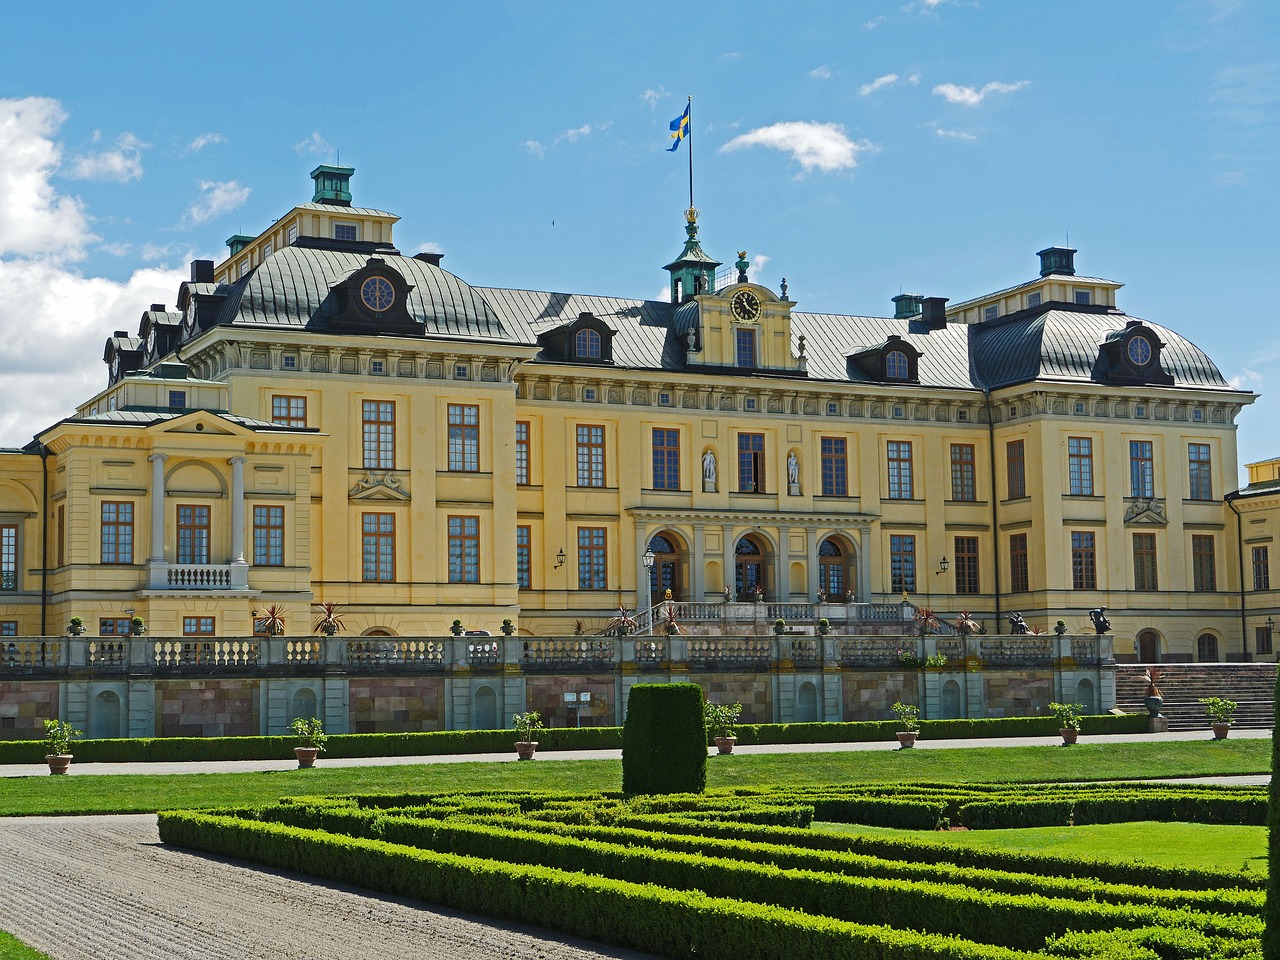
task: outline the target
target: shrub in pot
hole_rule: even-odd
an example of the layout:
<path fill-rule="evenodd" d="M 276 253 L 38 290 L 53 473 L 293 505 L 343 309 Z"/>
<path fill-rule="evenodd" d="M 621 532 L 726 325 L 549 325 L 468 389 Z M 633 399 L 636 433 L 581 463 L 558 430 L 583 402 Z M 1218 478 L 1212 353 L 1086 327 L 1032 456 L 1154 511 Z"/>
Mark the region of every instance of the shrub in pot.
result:
<path fill-rule="evenodd" d="M 316 717 L 306 718 L 297 717 L 292 720 L 289 729 L 298 738 L 298 744 L 294 749 L 299 769 L 313 768 L 318 753 L 324 750 L 327 737 L 323 730 L 322 722 Z"/>
<path fill-rule="evenodd" d="M 538 711 L 526 711 L 528 712 L 513 714 L 513 722 L 518 738 L 515 744 L 518 760 L 529 760 L 533 757 L 539 742 L 532 740 L 533 730 L 544 728 Z"/>
<path fill-rule="evenodd" d="M 1066 704 L 1053 702 L 1048 705 L 1047 709 L 1053 714 L 1059 725 L 1059 732 L 1062 737 L 1064 745 L 1076 744 L 1081 726 L 1081 714 L 1084 705 L 1077 703 Z"/>
<path fill-rule="evenodd" d="M 1234 720 L 1237 707 L 1237 703 L 1232 700 L 1216 697 L 1200 698 L 1200 702 L 1205 706 L 1214 734 L 1215 739 L 1225 739 Z"/>
<path fill-rule="evenodd" d="M 895 717 L 902 725 L 903 729 L 895 734 L 902 749 L 913 747 L 919 734 L 920 723 L 918 706 L 903 703 L 899 701 L 893 704 L 891 709 Z"/>
<path fill-rule="evenodd" d="M 66 774 L 73 758 L 70 752 L 70 740 L 83 734 L 68 722 L 62 720 L 46 719 L 44 723 L 45 733 L 44 743 L 45 749 L 45 759 L 49 766 L 51 774 Z"/>
<path fill-rule="evenodd" d="M 720 754 L 731 754 L 736 741 L 736 726 L 743 708 L 739 702 L 731 705 L 706 702 L 704 706 L 704 723 L 709 738 L 713 740 Z"/>

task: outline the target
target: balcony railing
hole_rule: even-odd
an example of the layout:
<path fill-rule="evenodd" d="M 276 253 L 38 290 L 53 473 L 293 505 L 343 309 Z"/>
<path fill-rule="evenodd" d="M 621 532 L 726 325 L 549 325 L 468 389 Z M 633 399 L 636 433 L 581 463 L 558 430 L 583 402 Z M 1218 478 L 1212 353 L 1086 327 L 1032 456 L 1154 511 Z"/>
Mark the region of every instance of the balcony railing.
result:
<path fill-rule="evenodd" d="M 247 588 L 249 564 L 245 563 L 208 564 L 204 563 L 169 563 L 151 560 L 148 564 L 148 589 L 154 590 L 215 591 Z"/>

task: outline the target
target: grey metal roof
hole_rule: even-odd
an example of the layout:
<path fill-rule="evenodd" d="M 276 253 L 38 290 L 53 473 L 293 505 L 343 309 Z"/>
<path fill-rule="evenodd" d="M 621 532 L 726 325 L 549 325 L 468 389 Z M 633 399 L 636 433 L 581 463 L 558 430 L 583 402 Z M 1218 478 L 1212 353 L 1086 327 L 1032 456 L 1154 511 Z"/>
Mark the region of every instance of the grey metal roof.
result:
<path fill-rule="evenodd" d="M 218 324 L 280 325 L 323 330 L 337 309 L 330 288 L 368 264 L 369 254 L 326 250 L 289 246 L 271 255 L 258 267 L 232 285 L 218 315 Z M 423 325 L 423 335 L 464 339 L 511 340 L 501 321 L 475 289 L 446 270 L 415 258 L 384 254 L 377 255 L 414 287 L 407 296 L 408 312 Z"/>
<path fill-rule="evenodd" d="M 1230 500 L 1258 496 L 1280 494 L 1280 480 L 1272 480 L 1254 484 L 1250 484 L 1226 495 L 1225 499 Z"/>
<path fill-rule="evenodd" d="M 373 208 L 361 208 L 316 202 L 312 201 L 294 205 L 296 209 L 312 211 L 320 211 L 332 214 L 340 215 L 344 213 L 354 216 L 372 216 L 389 217 L 399 220 L 399 215 Z"/>
<path fill-rule="evenodd" d="M 1038 276 L 1033 279 L 1019 283 L 1009 287 L 953 304 L 949 304 L 946 308 L 946 312 L 950 313 L 983 301 L 1007 295 L 1027 287 L 1046 281 L 1059 281 L 1082 284 L 1103 284 L 1123 287 L 1122 283 L 1108 279 L 1055 273 L 1044 276 Z"/>
<path fill-rule="evenodd" d="M 928 386 L 972 389 L 974 384 L 969 374 L 967 325 L 951 324 L 942 330 L 925 333 L 918 318 L 888 318 L 796 313 L 792 312 L 792 351 L 798 353 L 798 338 L 802 333 L 806 339 L 807 370 L 810 378 L 875 383 L 854 371 L 855 377 L 850 378 L 846 360 L 847 356 L 872 345 L 883 344 L 890 334 L 896 334 L 922 353 L 918 366 L 919 385 Z"/>
<path fill-rule="evenodd" d="M 192 411 L 174 412 L 170 411 L 130 410 L 115 410 L 96 413 L 81 417 L 74 416 L 65 418 L 58 422 L 67 423 L 105 423 L 122 426 L 146 426 L 176 419 L 190 415 Z M 200 411 L 253 430 L 261 430 L 317 433 L 319 428 L 305 427 L 286 427 L 271 421 L 240 416 L 218 411 Z"/>

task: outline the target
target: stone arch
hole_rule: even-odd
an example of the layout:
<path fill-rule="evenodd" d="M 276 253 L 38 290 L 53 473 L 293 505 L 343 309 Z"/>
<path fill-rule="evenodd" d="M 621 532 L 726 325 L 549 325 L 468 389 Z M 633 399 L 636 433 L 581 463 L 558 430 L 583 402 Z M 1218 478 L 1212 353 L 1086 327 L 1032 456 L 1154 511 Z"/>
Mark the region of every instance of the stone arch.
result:
<path fill-rule="evenodd" d="M 20 512 L 33 514 L 37 513 L 39 509 L 36 495 L 23 484 L 10 480 L 0 480 L 0 511 L 13 512 Z"/>
<path fill-rule="evenodd" d="M 395 631 L 388 627 L 379 626 L 366 629 L 360 636 L 375 637 L 393 637 L 398 635 Z"/>
<path fill-rule="evenodd" d="M 733 590 L 738 599 L 750 599 L 756 587 L 760 587 L 767 596 L 769 592 L 770 561 L 773 555 L 773 544 L 761 531 L 753 530 L 740 535 L 734 542 L 734 575 Z"/>
<path fill-rule="evenodd" d="M 289 720 L 296 718 L 306 719 L 318 716 L 317 707 L 318 703 L 316 692 L 309 687 L 301 687 L 293 693 L 290 703 L 290 713 Z"/>
<path fill-rule="evenodd" d="M 489 684 L 477 687 L 473 695 L 472 714 L 472 728 L 483 730 L 500 728 L 498 716 L 498 703 L 496 691 Z"/>
<path fill-rule="evenodd" d="M 842 597 L 847 590 L 857 590 L 857 551 L 853 541 L 841 533 L 833 532 L 818 540 L 815 562 L 818 590 L 831 597 Z"/>
<path fill-rule="evenodd" d="M 650 535 L 645 547 L 654 553 L 654 563 L 649 573 L 650 606 L 665 599 L 665 591 L 670 589 L 672 598 L 678 600 L 689 596 L 689 548 L 683 536 L 669 529 L 664 529 Z"/>
<path fill-rule="evenodd" d="M 812 682 L 806 681 L 800 684 L 797 693 L 797 705 L 796 718 L 797 722 L 815 722 L 819 720 L 818 701 L 816 686 Z"/>
<path fill-rule="evenodd" d="M 122 704 L 117 693 L 110 690 L 102 690 L 92 700 L 87 733 L 91 739 L 115 739 L 122 736 Z"/>
<path fill-rule="evenodd" d="M 1091 715 L 1099 712 L 1095 694 L 1095 686 L 1092 680 L 1088 678 L 1082 678 L 1077 682 L 1075 700 L 1082 705 L 1084 715 Z"/>
<path fill-rule="evenodd" d="M 789 579 L 788 588 L 791 594 L 803 597 L 807 594 L 806 583 L 806 567 L 804 563 L 800 561 L 793 561 L 789 567 Z"/>
<path fill-rule="evenodd" d="M 959 683 L 953 679 L 949 679 L 942 685 L 941 696 L 942 719 L 960 719 L 963 715 L 963 702 L 961 689 Z"/>
<path fill-rule="evenodd" d="M 175 479 L 180 472 L 184 474 L 184 481 L 196 485 L 179 489 L 183 493 L 202 493 L 226 496 L 228 492 L 226 480 L 222 473 L 211 464 L 205 461 L 193 459 L 187 459 L 174 464 L 165 474 L 166 491 L 177 487 Z"/>

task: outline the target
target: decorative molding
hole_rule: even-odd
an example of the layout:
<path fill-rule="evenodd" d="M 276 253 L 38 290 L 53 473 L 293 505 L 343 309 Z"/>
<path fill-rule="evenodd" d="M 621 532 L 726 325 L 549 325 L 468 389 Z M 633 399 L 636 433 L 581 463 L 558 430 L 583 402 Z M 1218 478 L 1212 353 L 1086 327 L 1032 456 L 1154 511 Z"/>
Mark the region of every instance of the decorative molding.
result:
<path fill-rule="evenodd" d="M 349 500 L 379 499 L 386 500 L 407 501 L 411 499 L 409 492 L 404 487 L 402 478 L 393 472 L 368 470 L 362 478 L 358 479 L 349 492 Z"/>
<path fill-rule="evenodd" d="M 1124 524 L 1150 524 L 1166 526 L 1169 522 L 1167 517 L 1164 498 L 1135 498 L 1130 500 L 1124 516 Z"/>

